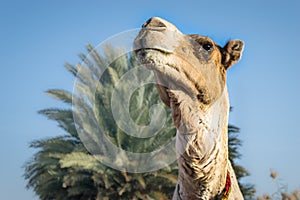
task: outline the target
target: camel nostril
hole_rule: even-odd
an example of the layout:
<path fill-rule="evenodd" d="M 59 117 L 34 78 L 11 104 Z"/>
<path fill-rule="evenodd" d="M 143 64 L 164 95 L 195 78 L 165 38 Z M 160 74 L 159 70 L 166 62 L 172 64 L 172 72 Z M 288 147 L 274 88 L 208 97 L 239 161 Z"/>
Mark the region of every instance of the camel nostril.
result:
<path fill-rule="evenodd" d="M 148 26 L 152 19 L 152 18 L 148 19 L 142 26 L 144 28 Z"/>
<path fill-rule="evenodd" d="M 151 18 L 144 23 L 142 27 L 144 28 L 148 28 L 153 27 L 151 28 L 158 27 L 162 27 L 166 28 L 167 27 L 159 18 L 155 17 Z"/>
<path fill-rule="evenodd" d="M 146 56 L 146 52 L 143 50 L 141 50 L 140 55 L 141 57 L 145 57 Z"/>

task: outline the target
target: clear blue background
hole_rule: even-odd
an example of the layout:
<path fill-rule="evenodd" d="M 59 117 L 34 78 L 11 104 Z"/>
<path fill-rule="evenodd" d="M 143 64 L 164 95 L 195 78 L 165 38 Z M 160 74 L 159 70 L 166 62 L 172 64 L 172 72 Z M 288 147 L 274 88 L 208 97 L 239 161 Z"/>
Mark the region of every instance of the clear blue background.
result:
<path fill-rule="evenodd" d="M 300 67 L 299 56 L 300 34 L 300 1 L 266 1 L 242 1 L 238 0 L 218 1 L 191 0 L 187 1 L 133 1 L 95 1 L 47 0 L 5 1 L 1 0 L 0 5 L 0 54 L 1 58 L 0 85 L 0 135 L 0 200 L 37 199 L 32 191 L 25 189 L 26 182 L 22 178 L 23 170 L 22 165 L 33 155 L 34 150 L 28 148 L 29 142 L 35 139 L 55 136 L 64 133 L 56 124 L 37 114 L 38 110 L 50 107 L 65 106 L 42 93 L 47 89 L 60 88 L 71 90 L 74 79 L 63 67 L 65 61 L 74 64 L 79 62 L 77 54 L 85 51 L 84 46 L 88 43 L 96 45 L 110 36 L 126 30 L 140 27 L 150 16 L 160 16 L 172 22 L 185 33 L 198 33 L 209 36 L 222 45 L 228 40 L 238 38 L 244 40 L 246 45 L 242 60 L 228 71 L 228 84 L 231 102 L 234 110 L 230 117 L 230 121 L 241 128 L 240 138 L 244 141 L 241 151 L 243 158 L 238 162 L 251 171 L 251 176 L 244 181 L 256 184 L 258 194 L 276 191 L 276 186 L 269 176 L 270 168 L 279 172 L 279 176 L 289 189 L 300 188 L 300 137 L 299 128 L 300 122 L 299 89 Z"/>

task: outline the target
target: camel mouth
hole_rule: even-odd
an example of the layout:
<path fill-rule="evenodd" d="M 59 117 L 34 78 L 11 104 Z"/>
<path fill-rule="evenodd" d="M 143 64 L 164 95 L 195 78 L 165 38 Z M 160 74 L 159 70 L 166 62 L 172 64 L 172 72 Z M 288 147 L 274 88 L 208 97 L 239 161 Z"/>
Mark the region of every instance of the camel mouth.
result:
<path fill-rule="evenodd" d="M 161 56 L 169 56 L 167 55 L 174 53 L 171 51 L 166 49 L 158 48 L 142 48 L 134 51 L 135 54 L 139 63 L 146 66 L 148 69 L 153 70 L 157 67 L 154 66 L 157 66 L 157 60 L 154 58 L 157 57 L 149 54 L 161 54 Z"/>
<path fill-rule="evenodd" d="M 143 65 L 148 69 L 153 71 L 156 79 L 158 85 L 159 84 L 165 86 L 166 88 L 170 88 L 171 87 L 171 83 L 175 84 L 174 79 L 178 79 L 179 72 L 176 70 L 176 66 L 175 65 L 168 62 L 169 57 L 173 54 L 168 51 L 163 50 L 165 49 L 145 48 L 144 49 L 140 49 L 135 51 L 135 53 L 137 57 L 138 62 Z"/>
<path fill-rule="evenodd" d="M 139 63 L 143 65 L 154 73 L 154 77 L 157 89 L 163 102 L 168 106 L 170 106 L 170 99 L 172 95 L 173 97 L 171 90 L 180 90 L 185 92 L 189 95 L 190 87 L 185 80 L 181 78 L 181 74 L 177 66 L 173 63 L 168 61 L 174 59 L 174 54 L 170 52 L 163 49 L 149 48 L 140 49 L 135 51 L 135 54 Z"/>

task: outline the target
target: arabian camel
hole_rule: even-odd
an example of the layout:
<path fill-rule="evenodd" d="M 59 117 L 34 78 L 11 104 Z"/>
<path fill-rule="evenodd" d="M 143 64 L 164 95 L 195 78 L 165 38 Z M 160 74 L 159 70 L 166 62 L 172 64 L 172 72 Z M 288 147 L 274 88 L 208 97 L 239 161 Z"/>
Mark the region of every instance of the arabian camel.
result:
<path fill-rule="evenodd" d="M 229 108 L 229 103 L 228 94 L 226 86 L 226 70 L 238 61 L 241 57 L 244 44 L 239 40 L 231 40 L 223 48 L 213 42 L 210 38 L 194 34 L 183 34 L 172 24 L 158 17 L 153 17 L 145 23 L 135 40 L 134 46 L 138 61 L 153 71 L 157 84 L 158 92 L 162 100 L 172 111 L 173 122 L 177 129 L 176 140 L 176 148 L 179 172 L 178 177 L 178 182 L 173 196 L 173 200 L 193 200 L 200 199 L 204 200 L 229 199 L 243 200 L 234 171 L 228 158 L 228 129 L 227 131 Z"/>

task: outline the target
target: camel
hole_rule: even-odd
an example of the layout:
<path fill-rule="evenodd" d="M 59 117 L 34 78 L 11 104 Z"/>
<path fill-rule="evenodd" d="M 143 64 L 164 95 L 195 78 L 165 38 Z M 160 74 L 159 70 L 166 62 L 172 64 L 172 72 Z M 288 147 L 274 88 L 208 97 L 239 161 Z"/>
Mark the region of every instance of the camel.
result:
<path fill-rule="evenodd" d="M 200 199 L 204 200 L 229 199 L 243 200 L 234 171 L 228 158 L 228 117 L 230 108 L 226 82 L 226 71 L 241 58 L 244 44 L 241 40 L 231 40 L 223 47 L 219 46 L 211 38 L 195 34 L 184 34 L 177 29 L 174 25 L 167 21 L 158 17 L 153 17 L 144 24 L 134 42 L 134 48 L 138 61 L 152 71 L 157 82 L 156 86 L 161 99 L 171 110 L 173 122 L 177 129 L 176 138 L 176 150 L 178 166 L 178 182 L 173 195 L 173 200 L 193 200 Z"/>

